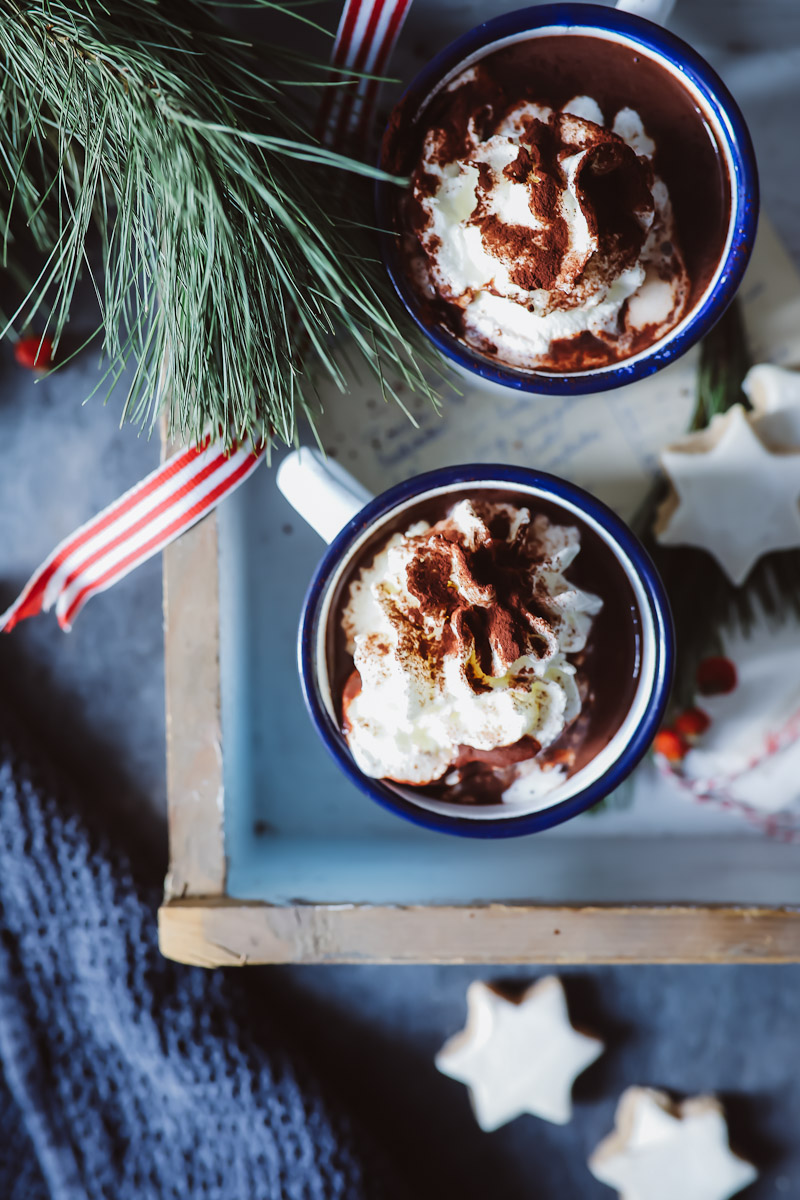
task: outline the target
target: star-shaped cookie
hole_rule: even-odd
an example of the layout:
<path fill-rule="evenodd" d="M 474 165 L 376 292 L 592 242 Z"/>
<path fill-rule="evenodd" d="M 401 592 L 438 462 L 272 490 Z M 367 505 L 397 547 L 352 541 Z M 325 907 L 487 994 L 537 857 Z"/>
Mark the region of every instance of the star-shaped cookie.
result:
<path fill-rule="evenodd" d="M 800 454 L 795 450 L 776 454 L 763 443 L 742 405 L 735 405 L 725 413 L 714 417 L 707 429 L 692 434 L 661 454 L 661 462 L 675 489 L 659 510 L 654 533 L 662 544 L 699 546 L 714 556 L 735 585 L 742 584 L 760 556 L 771 551 L 800 546 Z"/>
<path fill-rule="evenodd" d="M 770 449 L 777 450 L 800 449 L 800 371 L 787 369 L 770 364 L 757 364 L 751 368 L 741 385 L 753 407 L 751 423 L 760 440 Z"/>
<path fill-rule="evenodd" d="M 589 1161 L 589 1169 L 598 1180 L 618 1190 L 620 1200 L 728 1200 L 758 1176 L 754 1166 L 731 1152 L 723 1109 L 716 1097 L 706 1095 L 689 1098 L 681 1103 L 674 1103 L 667 1094 L 650 1088 L 630 1087 L 623 1093 L 616 1112 L 615 1130 L 599 1144 Z"/>
<path fill-rule="evenodd" d="M 491 1131 L 527 1112 L 558 1124 L 566 1123 L 572 1115 L 571 1094 L 574 1079 L 603 1053 L 604 1043 L 575 1030 L 570 1021 L 563 988 L 559 978 L 549 975 L 528 988 L 517 1002 L 507 998 L 496 989 L 480 981 L 472 982 L 467 991 L 468 1018 L 464 1030 L 447 1041 L 435 1060 L 437 1068 L 443 1073 L 467 1085 L 476 1119 L 483 1130 Z"/>

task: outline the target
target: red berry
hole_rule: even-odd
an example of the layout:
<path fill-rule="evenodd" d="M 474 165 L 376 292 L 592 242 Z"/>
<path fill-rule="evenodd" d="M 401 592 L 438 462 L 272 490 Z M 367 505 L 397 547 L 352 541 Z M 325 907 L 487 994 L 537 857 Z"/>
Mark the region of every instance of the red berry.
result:
<path fill-rule="evenodd" d="M 18 364 L 28 369 L 46 370 L 52 365 L 53 351 L 53 342 L 48 336 L 42 337 L 35 335 L 18 339 L 14 349 L 15 358 Z"/>
<path fill-rule="evenodd" d="M 696 676 L 697 690 L 703 695 L 727 694 L 734 690 L 737 685 L 737 673 L 735 665 L 730 659 L 720 656 L 714 656 L 704 659 L 699 665 Z"/>
<path fill-rule="evenodd" d="M 699 708 L 693 707 L 681 713 L 673 723 L 673 729 L 685 737 L 690 738 L 697 738 L 707 730 L 711 722 L 709 716 Z"/>
<path fill-rule="evenodd" d="M 656 735 L 653 743 L 655 751 L 671 762 L 679 762 L 684 758 L 689 748 L 688 742 L 681 734 L 673 729 L 662 729 Z"/>

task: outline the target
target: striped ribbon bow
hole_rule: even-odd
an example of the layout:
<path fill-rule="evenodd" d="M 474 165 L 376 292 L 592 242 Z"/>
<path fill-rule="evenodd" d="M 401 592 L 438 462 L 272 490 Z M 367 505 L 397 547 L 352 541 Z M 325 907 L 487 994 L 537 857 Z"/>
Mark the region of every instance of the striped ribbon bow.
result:
<path fill-rule="evenodd" d="M 246 443 L 226 453 L 207 438 L 202 443 L 176 453 L 150 475 L 59 544 L 29 580 L 19 597 L 0 617 L 0 631 L 10 631 L 19 621 L 54 608 L 61 629 L 69 630 L 77 614 L 91 596 L 112 586 L 203 518 L 247 479 L 260 463 L 264 452 Z M 412 0 L 346 0 L 332 51 L 331 66 L 377 76 L 385 69 Z M 364 130 L 377 100 L 377 80 L 361 79 L 357 85 L 328 89 L 320 111 L 318 135 L 325 146 L 342 149 L 352 134 Z"/>
<path fill-rule="evenodd" d="M 92 595 L 107 589 L 196 523 L 242 483 L 259 464 L 264 451 L 254 451 L 249 443 L 226 453 L 208 438 L 202 443 L 178 453 L 74 533 L 61 542 L 30 579 L 13 605 L 0 618 L 0 630 L 10 631 L 19 621 L 54 607 L 60 628 L 69 630 L 77 614 Z"/>

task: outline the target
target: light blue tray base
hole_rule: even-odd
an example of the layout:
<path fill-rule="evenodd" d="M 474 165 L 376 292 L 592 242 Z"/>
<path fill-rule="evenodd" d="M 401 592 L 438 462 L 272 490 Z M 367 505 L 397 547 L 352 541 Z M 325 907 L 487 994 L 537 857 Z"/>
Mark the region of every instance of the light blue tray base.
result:
<path fill-rule="evenodd" d="M 641 775 L 634 802 L 597 815 L 588 815 L 547 834 L 501 842 L 470 841 L 420 830 L 384 812 L 357 791 L 328 757 L 315 734 L 302 702 L 295 661 L 296 627 L 305 589 L 321 552 L 321 544 L 276 491 L 272 470 L 263 468 L 220 509 L 221 659 L 224 743 L 225 827 L 229 895 L 281 904 L 296 902 L 401 904 L 457 904 L 501 902 L 588 903 L 701 902 L 771 904 L 800 903 L 799 848 L 761 838 L 739 820 L 692 804 L 667 792 L 654 772 Z"/>
<path fill-rule="evenodd" d="M 435 844 L 409 839 L 251 836 L 231 846 L 228 893 L 238 898 L 279 904 L 472 905 L 525 902 L 558 906 L 568 904 L 737 904 L 774 906 L 800 903 L 796 852 L 790 847 L 732 837 L 708 843 L 708 839 L 619 837 L 554 839 L 545 836 L 493 845 L 477 842 Z"/>
<path fill-rule="evenodd" d="M 304 591 L 321 546 L 276 493 L 270 470 L 263 469 L 219 510 L 221 557 L 221 618 L 226 840 L 231 896 L 284 903 L 296 898 L 333 902 L 435 903 L 525 899 L 638 903 L 687 900 L 776 904 L 800 903 L 800 848 L 767 840 L 736 817 L 703 808 L 666 792 L 652 776 L 642 775 L 634 806 L 580 819 L 558 831 L 510 843 L 472 843 L 418 831 L 378 810 L 351 788 L 319 746 L 302 704 L 294 660 L 295 629 Z M 400 478 L 448 462 L 478 458 L 527 463 L 576 479 L 625 514 L 660 451 L 685 429 L 694 403 L 694 379 L 677 365 L 654 379 L 650 398 L 617 392 L 567 404 L 451 398 L 446 408 L 453 420 L 440 423 L 411 403 L 423 426 L 419 431 L 374 398 L 331 396 L 326 404 L 324 438 L 366 486 L 380 490 Z M 792 134 L 798 74 L 790 55 L 789 6 L 736 6 L 711 1 L 676 6 L 674 29 L 713 61 L 745 109 L 760 160 L 764 206 L 800 262 L 800 229 L 796 209 L 797 158 Z M 435 51 L 473 25 L 509 7 L 495 0 L 413 5 L 392 62 L 392 74 L 407 81 Z M 759 336 L 749 329 L 754 354 L 763 360 L 789 361 L 763 321 L 765 284 L 751 281 L 750 306 L 758 316 Z"/>

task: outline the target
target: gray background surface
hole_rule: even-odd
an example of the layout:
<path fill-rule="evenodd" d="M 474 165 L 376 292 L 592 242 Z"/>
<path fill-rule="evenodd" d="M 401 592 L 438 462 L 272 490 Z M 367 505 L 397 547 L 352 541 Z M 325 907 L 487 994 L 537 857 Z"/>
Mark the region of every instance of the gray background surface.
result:
<path fill-rule="evenodd" d="M 302 1031 L 313 1056 L 402 1158 L 418 1196 L 533 1197 L 537 1200 L 581 1200 L 612 1195 L 586 1174 L 586 1155 L 611 1126 L 617 1095 L 631 1082 L 663 1086 L 681 1093 L 715 1090 L 727 1097 L 735 1141 L 763 1167 L 762 1179 L 743 1195 L 756 1197 L 800 1196 L 800 1041 L 797 1022 L 800 967 L 608 968 L 563 972 L 575 1017 L 609 1041 L 610 1051 L 579 1080 L 574 1122 L 563 1129 L 526 1117 L 489 1136 L 476 1129 L 463 1087 L 436 1074 L 431 1059 L 443 1040 L 463 1024 L 465 986 L 475 976 L 532 979 L 529 970 L 367 966 L 335 968 L 263 968 L 258 983 Z M 106 811 L 112 825 L 117 813 L 133 814 L 157 864 L 166 861 L 163 681 L 160 563 L 156 559 L 92 602 L 69 635 L 61 634 L 52 615 L 28 622 L 0 641 L 0 692 Z M 9 345 L 0 346 L 0 606 L 12 600 L 30 573 L 59 540 L 145 474 L 158 462 L 159 445 L 129 428 L 119 432 L 120 393 L 105 408 L 99 396 L 82 405 L 98 378 L 98 353 L 90 349 L 65 371 L 38 380 L 15 366 Z M 751 125 L 761 165 L 765 207 L 800 262 L 796 115 L 800 108 L 800 7 L 795 0 L 683 0 L 674 27 L 712 57 L 737 96 Z M 75 340 L 94 320 L 86 292 L 72 320 Z M 416 0 L 414 19 L 424 24 L 426 0 Z"/>

